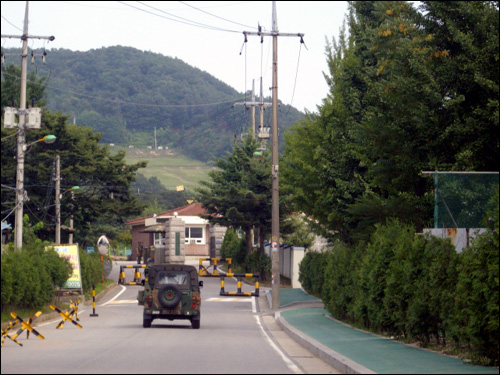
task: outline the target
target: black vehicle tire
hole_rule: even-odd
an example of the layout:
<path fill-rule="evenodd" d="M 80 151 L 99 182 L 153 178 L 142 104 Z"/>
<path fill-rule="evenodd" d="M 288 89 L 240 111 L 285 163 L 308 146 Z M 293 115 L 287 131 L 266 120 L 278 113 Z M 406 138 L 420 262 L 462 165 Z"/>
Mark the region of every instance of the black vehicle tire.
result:
<path fill-rule="evenodd" d="M 201 318 L 202 317 L 199 316 L 191 318 L 191 322 L 193 330 L 194 329 L 199 329 L 200 327 Z"/>
<path fill-rule="evenodd" d="M 159 289 L 158 296 L 159 301 L 162 306 L 166 308 L 171 308 L 176 307 L 179 303 L 182 296 L 182 292 L 174 285 L 168 284 L 163 286 Z"/>
<path fill-rule="evenodd" d="M 153 320 L 151 314 L 148 314 L 144 312 L 143 315 L 143 328 L 150 328 Z"/>

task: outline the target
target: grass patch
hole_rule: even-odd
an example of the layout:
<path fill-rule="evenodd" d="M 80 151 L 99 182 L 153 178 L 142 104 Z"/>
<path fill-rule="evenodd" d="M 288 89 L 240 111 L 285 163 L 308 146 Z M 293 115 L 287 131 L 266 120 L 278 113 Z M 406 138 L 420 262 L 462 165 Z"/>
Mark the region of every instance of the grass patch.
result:
<path fill-rule="evenodd" d="M 159 179 L 162 184 L 169 190 L 175 190 L 177 186 L 182 185 L 191 190 L 199 185 L 199 181 L 208 180 L 208 172 L 214 168 L 203 162 L 199 161 L 180 155 L 170 155 L 158 151 L 133 149 L 127 151 L 125 161 L 129 164 L 133 164 L 142 161 L 148 161 L 147 167 L 137 170 L 147 178 L 155 177 Z"/>
<path fill-rule="evenodd" d="M 102 283 L 95 286 L 96 290 L 96 296 L 98 295 L 105 289 L 109 286 L 114 283 L 114 281 L 109 279 L 106 279 L 102 285 Z M 91 301 L 92 299 L 92 290 L 88 291 L 84 294 L 86 302 L 87 301 Z"/>

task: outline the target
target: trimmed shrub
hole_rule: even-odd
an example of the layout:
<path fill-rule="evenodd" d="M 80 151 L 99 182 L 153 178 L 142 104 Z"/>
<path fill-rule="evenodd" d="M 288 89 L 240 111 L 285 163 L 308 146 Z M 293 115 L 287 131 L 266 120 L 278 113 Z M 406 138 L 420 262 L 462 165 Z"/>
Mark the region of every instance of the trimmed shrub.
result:
<path fill-rule="evenodd" d="M 221 246 L 221 258 L 231 258 L 234 264 L 235 263 L 243 266 L 245 263 L 246 248 L 246 244 L 244 240 L 239 238 L 236 232 L 231 228 L 226 231 L 223 242 Z"/>
<path fill-rule="evenodd" d="M 327 253 L 323 253 L 307 251 L 299 266 L 299 280 L 305 290 L 309 293 L 320 298 L 322 297 L 322 292 L 324 284 L 324 274 L 326 265 Z"/>
<path fill-rule="evenodd" d="M 271 259 L 268 255 L 263 252 L 259 251 L 254 251 L 246 256 L 245 263 L 245 270 L 250 273 L 259 273 L 261 281 L 266 281 L 270 277 L 272 273 L 271 269 L 272 263 Z"/>
<path fill-rule="evenodd" d="M 456 299 L 454 319 L 454 338 L 457 345 L 461 347 L 465 345 L 470 351 L 475 362 L 486 363 L 497 366 L 499 362 L 499 199 L 497 191 L 495 199 L 495 208 L 488 216 L 488 231 L 475 240 L 472 247 L 465 250 L 460 256 L 458 282 L 456 286 Z"/>
<path fill-rule="evenodd" d="M 79 253 L 80 257 L 80 265 L 82 281 L 82 285 L 84 293 L 92 290 L 92 285 L 96 285 L 101 282 L 104 272 L 104 267 L 100 254 L 96 253 L 87 253 L 81 249 L 80 249 Z"/>
<path fill-rule="evenodd" d="M 66 280 L 70 277 L 72 271 L 72 267 L 66 259 L 60 257 L 54 249 L 50 247 L 45 250 L 45 244 L 40 241 L 30 244 L 26 244 L 21 251 L 16 251 L 12 248 L 8 249 L 2 254 L 1 261 L 1 275 L 2 279 L 1 306 L 2 310 L 14 307 L 37 309 L 52 301 L 56 287 L 62 286 Z"/>

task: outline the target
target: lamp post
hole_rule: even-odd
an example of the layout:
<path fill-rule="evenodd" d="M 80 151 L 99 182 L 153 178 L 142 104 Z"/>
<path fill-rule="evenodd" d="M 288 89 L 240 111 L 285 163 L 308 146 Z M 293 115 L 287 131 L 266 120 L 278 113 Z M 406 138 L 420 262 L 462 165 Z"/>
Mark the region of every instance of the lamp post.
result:
<path fill-rule="evenodd" d="M 14 108 L 5 107 L 6 113 L 6 118 L 10 121 L 4 121 L 4 128 L 9 128 L 18 127 L 17 146 L 17 165 L 16 188 L 15 234 L 15 246 L 18 250 L 22 248 L 23 214 L 24 176 L 24 154 L 26 149 L 25 142 L 25 133 L 26 129 L 39 129 L 41 121 L 41 108 L 36 108 L 26 109 L 27 75 L 28 39 L 32 38 L 54 40 L 54 36 L 36 36 L 28 34 L 28 25 L 29 3 L 27 0 L 26 4 L 23 31 L 23 35 L 19 36 L 2 34 L 2 38 L 19 38 L 23 41 L 22 46 L 21 63 L 20 96 L 20 106 L 18 111 Z M 56 137 L 52 136 L 53 138 L 38 140 L 50 143 L 54 141 Z M 15 114 L 19 114 L 19 123 L 17 127 L 14 118 Z"/>
<path fill-rule="evenodd" d="M 23 222 L 24 187 L 24 155 L 29 151 L 28 147 L 30 147 L 36 143 L 40 142 L 49 143 L 47 144 L 53 143 L 57 138 L 53 135 L 48 135 L 29 144 L 25 144 L 25 134 L 24 128 L 20 127 L 19 132 L 23 135 L 18 137 L 17 160 L 16 195 L 15 227 L 15 248 L 20 249 L 22 248 Z"/>

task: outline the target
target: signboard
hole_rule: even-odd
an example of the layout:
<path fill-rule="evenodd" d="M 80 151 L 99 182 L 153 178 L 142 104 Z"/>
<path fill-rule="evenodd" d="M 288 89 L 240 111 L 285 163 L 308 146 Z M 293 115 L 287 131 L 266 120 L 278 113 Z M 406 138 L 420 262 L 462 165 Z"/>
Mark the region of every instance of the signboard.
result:
<path fill-rule="evenodd" d="M 63 286 L 63 289 L 83 289 L 82 283 L 80 267 L 79 253 L 78 248 L 78 244 L 69 244 L 67 245 L 54 245 L 55 249 L 61 257 L 67 258 L 70 262 L 73 268 L 73 273 Z"/>
<path fill-rule="evenodd" d="M 91 247 L 87 247 L 86 249 L 87 253 L 93 253 L 95 249 L 94 248 L 92 245 Z"/>

